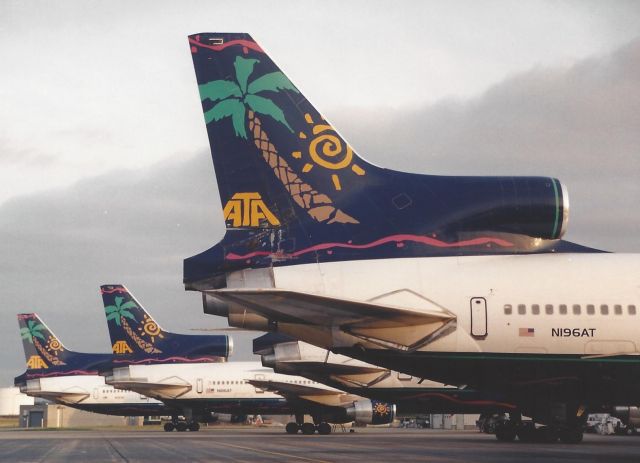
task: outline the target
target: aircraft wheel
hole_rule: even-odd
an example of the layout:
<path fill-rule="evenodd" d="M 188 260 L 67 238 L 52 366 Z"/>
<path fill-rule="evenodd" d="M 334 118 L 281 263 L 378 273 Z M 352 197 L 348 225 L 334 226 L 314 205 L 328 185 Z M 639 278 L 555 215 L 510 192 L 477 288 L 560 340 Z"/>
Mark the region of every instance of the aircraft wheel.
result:
<path fill-rule="evenodd" d="M 176 430 L 179 432 L 185 432 L 187 429 L 187 424 L 184 422 L 180 422 L 176 424 Z"/>
<path fill-rule="evenodd" d="M 583 433 L 581 428 L 569 428 L 560 431 L 559 436 L 560 440 L 564 443 L 569 444 L 577 444 L 583 441 Z"/>
<path fill-rule="evenodd" d="M 495 435 L 498 440 L 504 442 L 512 442 L 515 440 L 517 432 L 515 426 L 511 423 L 507 422 L 505 423 L 501 423 L 496 426 L 495 431 Z"/>
<path fill-rule="evenodd" d="M 324 422 L 322 422 L 317 426 L 317 430 L 319 434 L 326 435 L 331 433 L 331 427 L 328 423 Z"/>
<path fill-rule="evenodd" d="M 188 429 L 193 432 L 196 432 L 200 430 L 200 427 L 199 423 L 194 421 L 195 422 L 191 422 L 188 426 Z"/>
<path fill-rule="evenodd" d="M 285 428 L 286 433 L 289 434 L 297 434 L 300 429 L 300 427 L 297 423 L 293 422 L 288 422 Z"/>
<path fill-rule="evenodd" d="M 517 429 L 517 435 L 519 440 L 523 442 L 530 443 L 537 441 L 538 435 L 535 425 L 531 424 L 524 424 Z"/>
<path fill-rule="evenodd" d="M 314 434 L 316 430 L 316 426 L 312 423 L 303 423 L 301 427 L 302 433 L 306 435 L 310 435 Z"/>
<path fill-rule="evenodd" d="M 167 432 L 172 432 L 175 428 L 175 427 L 174 423 L 170 422 L 168 422 L 164 424 L 164 431 Z"/>
<path fill-rule="evenodd" d="M 557 429 L 549 426 L 543 426 L 537 430 L 537 440 L 542 443 L 553 443 L 557 442 L 559 437 Z"/>

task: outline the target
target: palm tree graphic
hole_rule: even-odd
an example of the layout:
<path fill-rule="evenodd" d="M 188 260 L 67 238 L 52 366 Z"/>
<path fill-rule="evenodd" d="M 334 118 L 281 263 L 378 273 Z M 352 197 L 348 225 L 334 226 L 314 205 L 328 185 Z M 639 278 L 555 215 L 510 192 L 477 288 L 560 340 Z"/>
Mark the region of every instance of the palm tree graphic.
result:
<path fill-rule="evenodd" d="M 34 345 L 38 352 L 53 365 L 58 366 L 67 364 L 55 356 L 50 354 L 39 341 L 38 338 L 45 342 L 46 340 L 45 336 L 41 331 L 47 329 L 43 324 L 39 323 L 32 319 L 27 321 L 27 326 L 20 329 L 22 339 L 27 340 Z"/>
<path fill-rule="evenodd" d="M 246 121 L 254 143 L 273 172 L 299 206 L 318 222 L 335 223 L 359 223 L 357 220 L 333 206 L 333 201 L 325 194 L 320 193 L 299 177 L 279 154 L 261 125 L 261 121 L 256 114 L 268 116 L 293 132 L 281 108 L 268 98 L 259 94 L 266 92 L 280 92 L 282 89 L 300 93 L 284 74 L 278 71 L 265 74 L 248 82 L 258 60 L 237 56 L 234 63 L 236 81 L 226 80 L 210 81 L 199 86 L 201 101 L 208 100 L 216 104 L 205 113 L 205 120 L 207 124 L 230 117 L 236 137 L 247 139 Z"/>
<path fill-rule="evenodd" d="M 128 310 L 138 308 L 135 302 L 130 300 L 123 303 L 125 297 L 117 296 L 114 300 L 114 305 L 105 306 L 105 309 L 107 321 L 114 321 L 117 326 L 121 326 L 133 341 L 146 353 L 161 353 L 161 351 L 148 342 L 139 337 L 130 326 L 126 319 L 129 319 L 137 323 L 135 316 Z"/>

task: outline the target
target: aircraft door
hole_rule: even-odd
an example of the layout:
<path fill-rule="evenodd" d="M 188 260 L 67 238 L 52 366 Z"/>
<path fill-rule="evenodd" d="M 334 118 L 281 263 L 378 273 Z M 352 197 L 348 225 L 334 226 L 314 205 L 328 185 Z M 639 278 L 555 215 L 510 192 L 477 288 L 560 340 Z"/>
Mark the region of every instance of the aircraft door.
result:
<path fill-rule="evenodd" d="M 202 378 L 198 378 L 196 382 L 196 391 L 198 394 L 202 394 L 203 392 L 203 380 Z"/>
<path fill-rule="evenodd" d="M 478 338 L 483 338 L 487 336 L 487 306 L 486 299 L 482 297 L 475 297 L 470 299 L 471 317 L 471 336 Z"/>
<path fill-rule="evenodd" d="M 93 391 L 93 397 L 94 399 L 98 399 L 99 397 L 99 393 L 98 388 L 94 388 Z"/>

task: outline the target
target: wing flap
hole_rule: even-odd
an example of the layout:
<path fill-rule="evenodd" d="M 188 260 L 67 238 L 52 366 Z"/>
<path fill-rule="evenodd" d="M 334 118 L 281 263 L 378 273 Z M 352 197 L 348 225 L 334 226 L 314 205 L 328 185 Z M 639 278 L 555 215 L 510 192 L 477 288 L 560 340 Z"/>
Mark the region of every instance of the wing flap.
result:
<path fill-rule="evenodd" d="M 206 292 L 212 296 L 231 305 L 230 310 L 249 310 L 276 322 L 335 328 L 366 341 L 386 347 L 401 350 L 415 350 L 456 329 L 456 318 L 454 314 L 441 307 L 434 308 L 433 302 L 428 309 L 421 310 L 414 307 L 402 307 L 370 301 L 357 301 L 285 290 L 271 289 L 225 289 Z"/>

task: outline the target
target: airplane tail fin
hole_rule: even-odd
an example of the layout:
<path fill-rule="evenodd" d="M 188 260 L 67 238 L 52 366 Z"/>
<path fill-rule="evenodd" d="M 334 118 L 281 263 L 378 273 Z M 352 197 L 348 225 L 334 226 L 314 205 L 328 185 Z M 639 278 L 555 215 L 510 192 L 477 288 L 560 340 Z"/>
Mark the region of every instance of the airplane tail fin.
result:
<path fill-rule="evenodd" d="M 33 313 L 18 314 L 18 320 L 27 367 L 27 371 L 45 369 L 52 367 L 57 367 L 66 365 L 68 356 L 73 353 L 68 351 L 62 343 L 40 318 L 37 314 Z"/>
<path fill-rule="evenodd" d="M 446 255 L 539 252 L 552 248 L 564 233 L 568 217 L 568 198 L 566 190 L 557 179 L 545 177 L 472 177 L 411 174 L 377 167 L 361 158 L 278 67 L 257 43 L 247 33 L 201 33 L 190 36 L 189 40 L 227 231 L 222 242 L 205 252 L 185 260 L 184 279 L 187 289 L 198 289 L 205 280 L 211 281 L 237 269 L 325 261 Z"/>
<path fill-rule="evenodd" d="M 226 335 L 189 335 L 174 333 L 164 330 L 124 286 L 118 284 L 101 286 L 101 290 L 109 332 L 112 344 L 112 349 L 116 363 L 133 361 L 146 362 L 178 363 L 193 362 L 215 362 L 224 361 L 231 354 L 233 343 L 231 338 Z"/>
<path fill-rule="evenodd" d="M 154 345 L 160 340 L 164 339 L 168 333 L 162 329 L 159 325 L 127 289 L 124 285 L 102 285 L 101 290 L 105 312 L 114 355 L 133 355 L 156 354 L 162 351 Z"/>

